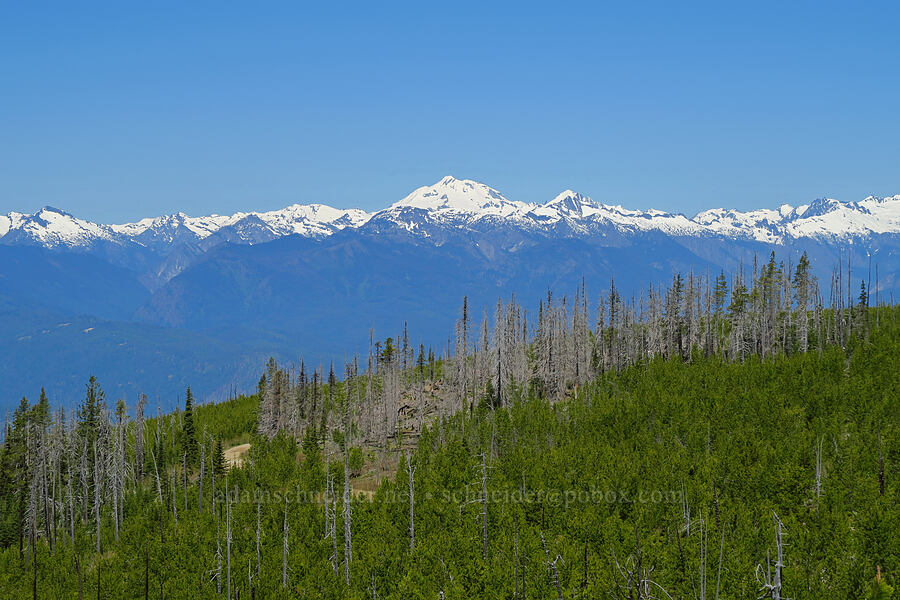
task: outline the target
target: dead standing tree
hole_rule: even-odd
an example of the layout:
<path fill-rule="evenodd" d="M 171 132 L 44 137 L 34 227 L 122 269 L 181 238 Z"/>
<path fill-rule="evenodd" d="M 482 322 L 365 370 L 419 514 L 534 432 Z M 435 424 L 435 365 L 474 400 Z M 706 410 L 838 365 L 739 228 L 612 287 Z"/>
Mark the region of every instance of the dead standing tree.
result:
<path fill-rule="evenodd" d="M 482 526 L 482 547 L 483 559 L 487 561 L 488 549 L 488 497 L 487 490 L 488 472 L 491 467 L 487 463 L 487 454 L 483 452 L 480 456 L 481 457 L 480 476 L 480 492 L 478 497 L 463 503 L 460 507 L 460 513 L 466 505 L 477 503 L 481 505 L 481 510 L 478 514 L 480 518 Z"/>
<path fill-rule="evenodd" d="M 818 499 L 821 496 L 822 490 L 822 481 L 824 473 L 823 460 L 823 438 L 819 437 L 816 444 L 815 461 L 816 465 L 815 480 L 815 494 Z"/>
<path fill-rule="evenodd" d="M 673 600 L 671 595 L 658 583 L 650 578 L 655 566 L 645 566 L 640 544 L 639 535 L 636 528 L 635 533 L 635 552 L 626 559 L 620 563 L 613 551 L 612 557 L 614 566 L 613 573 L 614 582 L 616 587 L 612 595 L 617 600 L 660 600 L 664 598 Z"/>
<path fill-rule="evenodd" d="M 414 508 L 414 476 L 416 468 L 412 463 L 411 458 L 408 453 L 406 458 L 407 466 L 407 471 L 409 494 L 409 534 L 410 552 L 412 553 L 415 548 Z"/>
<path fill-rule="evenodd" d="M 287 578 L 288 572 L 287 563 L 289 551 L 288 539 L 289 531 L 289 527 L 287 517 L 287 502 L 285 502 L 283 520 L 283 545 L 282 568 L 282 588 L 287 589 Z"/>
<path fill-rule="evenodd" d="M 343 505 L 342 517 L 344 525 L 344 538 L 345 542 L 344 557 L 344 565 L 345 585 L 350 586 L 350 567 L 352 560 L 352 499 L 350 481 L 350 463 L 349 459 L 351 426 L 351 400 L 349 389 L 346 389 L 343 398 L 341 419 L 343 432 L 344 476 Z M 355 369 L 349 365 L 345 369 L 347 381 L 355 377 Z"/>
<path fill-rule="evenodd" d="M 773 512 L 776 534 L 776 559 L 773 565 L 770 557 L 767 552 L 766 565 L 765 571 L 758 563 L 756 570 L 756 577 L 760 585 L 761 598 L 770 598 L 773 600 L 782 600 L 782 588 L 783 550 L 783 524 L 776 513 Z"/>

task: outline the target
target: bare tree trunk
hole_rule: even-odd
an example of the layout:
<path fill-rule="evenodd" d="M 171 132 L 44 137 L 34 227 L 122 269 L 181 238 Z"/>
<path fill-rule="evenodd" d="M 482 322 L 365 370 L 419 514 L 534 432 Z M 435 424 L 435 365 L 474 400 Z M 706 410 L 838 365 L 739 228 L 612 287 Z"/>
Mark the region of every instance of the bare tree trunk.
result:
<path fill-rule="evenodd" d="M 144 441 L 144 408 L 146 404 L 146 396 L 141 393 L 136 410 L 135 447 L 135 476 L 139 482 L 143 478 L 145 446 Z"/>
<path fill-rule="evenodd" d="M 99 555 L 101 551 L 100 510 L 100 489 L 99 464 L 97 448 L 97 443 L 95 440 L 94 445 L 94 461 L 95 465 L 94 488 L 94 507 L 96 530 L 96 551 Z"/>
<path fill-rule="evenodd" d="M 227 483 L 226 485 L 226 554 L 227 588 L 227 597 L 231 599 L 231 567 L 230 569 L 232 536 L 231 529 L 231 505 L 227 490 Z"/>
<path fill-rule="evenodd" d="M 256 535 L 256 551 L 257 567 L 256 572 L 257 576 L 257 580 L 259 580 L 261 571 L 261 508 L 259 500 L 257 498 L 257 512 Z"/>
<path fill-rule="evenodd" d="M 282 588 L 287 588 L 287 573 L 288 543 L 288 537 L 289 529 L 287 518 L 287 503 L 285 503 L 283 525 L 283 544 L 282 579 Z"/>
<path fill-rule="evenodd" d="M 776 533 L 776 560 L 774 564 L 774 576 L 771 569 L 772 564 L 767 552 L 766 568 L 764 572 L 761 565 L 757 565 L 756 576 L 762 587 L 761 591 L 765 590 L 766 592 L 763 597 L 768 597 L 774 600 L 782 600 L 782 578 L 783 558 L 782 523 L 776 514 L 773 511 Z"/>
<path fill-rule="evenodd" d="M 344 531 L 345 539 L 344 564 L 345 585 L 350 586 L 350 564 L 352 561 L 352 504 L 350 491 L 349 474 L 349 463 L 346 458 L 346 450 L 345 452 L 345 463 L 346 467 L 344 481 L 343 512 Z"/>
<path fill-rule="evenodd" d="M 487 561 L 488 549 L 488 515 L 487 504 L 488 500 L 487 491 L 487 472 L 486 455 L 484 452 L 482 455 L 482 528 L 483 548 L 483 559 Z"/>
<path fill-rule="evenodd" d="M 815 484 L 815 493 L 817 498 L 821 497 L 822 489 L 822 479 L 824 474 L 822 453 L 823 447 L 823 440 L 821 437 L 817 440 L 815 458 L 816 465 Z"/>
<path fill-rule="evenodd" d="M 344 482 L 343 505 L 343 515 L 345 543 L 344 558 L 344 567 L 345 585 L 350 586 L 350 565 L 352 561 L 352 501 L 350 479 L 349 451 L 350 447 L 350 401 L 349 390 L 345 395 L 342 414 L 344 453 Z"/>
<path fill-rule="evenodd" d="M 412 465 L 411 458 L 407 453 L 407 470 L 409 494 L 409 532 L 410 552 L 412 553 L 415 548 L 414 506 L 414 481 L 415 467 Z"/>
<path fill-rule="evenodd" d="M 334 574 L 337 579 L 338 575 L 338 549 L 336 533 L 336 497 L 333 490 L 333 479 L 331 484 L 332 488 L 331 494 L 332 500 L 331 526 L 330 535 L 332 539 L 332 562 Z"/>
<path fill-rule="evenodd" d="M 174 520 L 176 525 L 178 524 L 177 503 L 177 480 L 175 470 L 173 466 L 171 482 L 172 480 L 172 508 Z"/>
<path fill-rule="evenodd" d="M 717 574 L 715 600 L 719 600 L 720 587 L 722 568 L 724 552 L 724 546 L 725 532 L 722 528 L 721 535 L 720 549 L 719 564 Z"/>
<path fill-rule="evenodd" d="M 515 533 L 514 544 L 514 564 L 513 562 L 514 570 L 514 598 L 519 598 L 519 560 L 518 537 L 518 528 Z"/>
<path fill-rule="evenodd" d="M 33 573 L 32 588 L 32 592 L 33 600 L 37 600 L 38 597 L 37 592 L 37 580 L 38 562 L 38 558 L 37 553 L 35 548 L 35 552 L 32 561 Z"/>
<path fill-rule="evenodd" d="M 160 501 L 162 504 L 163 500 L 161 486 L 161 481 L 160 477 L 157 463 L 155 453 L 151 449 L 151 456 L 153 461 L 154 467 L 154 471 L 159 502 Z"/>
<path fill-rule="evenodd" d="M 203 489 L 204 483 L 206 462 L 205 455 L 205 446 L 202 442 L 200 445 L 200 461 L 199 484 L 198 513 L 203 513 Z"/>
<path fill-rule="evenodd" d="M 215 483 L 216 467 L 216 463 L 217 457 L 215 453 L 215 446 L 212 444 L 210 453 L 211 461 L 211 505 L 213 518 L 216 516 L 216 487 Z"/>
<path fill-rule="evenodd" d="M 219 526 L 217 521 L 217 534 L 216 541 L 217 545 L 216 554 L 216 558 L 217 564 L 215 577 L 217 586 L 217 594 L 221 595 L 222 589 L 222 557 L 220 539 Z"/>

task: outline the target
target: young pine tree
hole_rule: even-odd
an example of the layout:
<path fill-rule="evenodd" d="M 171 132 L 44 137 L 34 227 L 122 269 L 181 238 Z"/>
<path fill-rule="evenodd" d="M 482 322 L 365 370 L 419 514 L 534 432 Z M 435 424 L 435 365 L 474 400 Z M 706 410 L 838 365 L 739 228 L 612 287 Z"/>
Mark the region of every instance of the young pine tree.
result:
<path fill-rule="evenodd" d="M 185 411 L 183 417 L 183 426 L 181 439 L 182 447 L 182 452 L 185 457 L 188 465 L 196 465 L 199 451 L 193 418 L 193 395 L 190 387 L 187 387 L 186 394 Z"/>
<path fill-rule="evenodd" d="M 216 441 L 215 454 L 213 458 L 213 467 L 216 475 L 225 475 L 226 465 L 224 450 L 220 439 Z"/>

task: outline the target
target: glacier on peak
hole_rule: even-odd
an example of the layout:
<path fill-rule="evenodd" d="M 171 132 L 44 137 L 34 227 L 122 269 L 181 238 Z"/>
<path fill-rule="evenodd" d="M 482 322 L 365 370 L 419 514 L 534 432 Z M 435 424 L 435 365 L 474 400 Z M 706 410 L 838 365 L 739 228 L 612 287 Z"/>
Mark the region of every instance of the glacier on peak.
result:
<path fill-rule="evenodd" d="M 396 212 L 405 209 L 417 209 L 447 214 L 466 215 L 478 217 L 488 215 L 502 217 L 510 217 L 518 215 L 528 209 L 531 205 L 506 199 L 500 192 L 484 184 L 471 180 L 460 180 L 448 175 L 435 184 L 418 188 L 411 193 L 382 212 Z"/>

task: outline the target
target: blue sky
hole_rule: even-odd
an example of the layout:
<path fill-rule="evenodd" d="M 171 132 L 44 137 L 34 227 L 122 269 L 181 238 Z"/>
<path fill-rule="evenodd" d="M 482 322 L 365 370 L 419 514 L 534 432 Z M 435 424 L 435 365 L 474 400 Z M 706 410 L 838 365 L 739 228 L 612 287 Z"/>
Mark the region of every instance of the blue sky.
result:
<path fill-rule="evenodd" d="M 103 4 L 4 3 L 0 8 L 0 211 L 33 211 L 47 203 L 96 221 L 121 221 L 181 210 L 191 214 L 275 209 L 299 201 L 378 209 L 447 174 L 484 181 L 515 200 L 544 201 L 569 187 L 603 202 L 692 213 L 716 206 L 744 208 L 802 203 L 823 195 L 849 201 L 869 195 L 900 194 L 900 9 L 887 3 L 631 3 L 574 5 L 377 3 L 306 6 L 300 2 L 116 3 Z"/>

